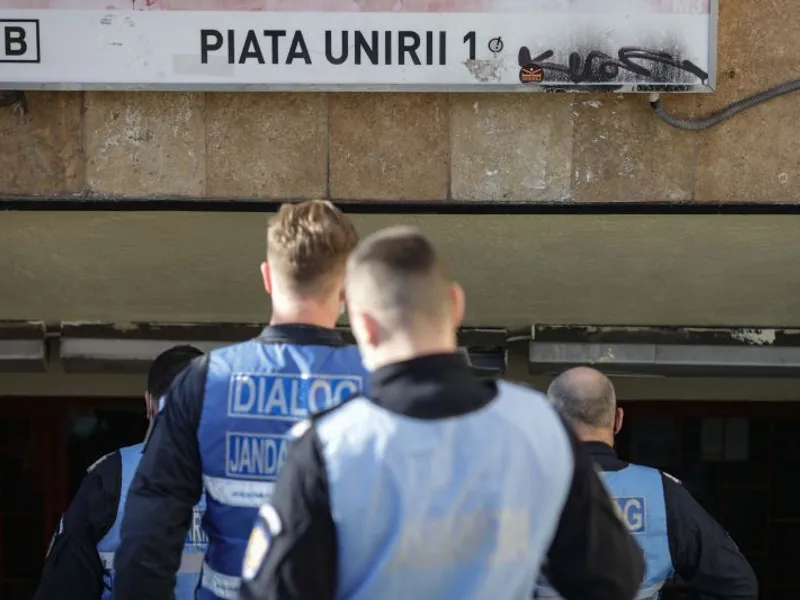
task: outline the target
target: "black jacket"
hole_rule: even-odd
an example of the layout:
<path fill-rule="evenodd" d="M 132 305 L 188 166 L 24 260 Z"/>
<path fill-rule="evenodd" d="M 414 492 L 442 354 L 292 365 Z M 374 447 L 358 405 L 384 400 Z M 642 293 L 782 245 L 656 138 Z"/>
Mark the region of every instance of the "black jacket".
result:
<path fill-rule="evenodd" d="M 115 451 L 103 457 L 89 469 L 69 507 L 62 517 L 48 552 L 39 586 L 33 600 L 98 600 L 103 592 L 103 569 L 97 550 L 97 545 L 113 525 L 117 515 L 121 483 L 121 460 L 119 452 Z"/>
<path fill-rule="evenodd" d="M 668 541 L 672 562 L 677 574 L 691 589 L 695 600 L 756 600 L 758 596 L 758 583 L 751 567 L 734 542 L 722 527 L 706 512 L 677 479 L 668 474 L 662 473 L 667 522 Z M 619 458 L 613 448 L 601 442 L 587 442 L 583 445 L 597 465 L 604 471 L 619 471 L 629 464 Z"/>

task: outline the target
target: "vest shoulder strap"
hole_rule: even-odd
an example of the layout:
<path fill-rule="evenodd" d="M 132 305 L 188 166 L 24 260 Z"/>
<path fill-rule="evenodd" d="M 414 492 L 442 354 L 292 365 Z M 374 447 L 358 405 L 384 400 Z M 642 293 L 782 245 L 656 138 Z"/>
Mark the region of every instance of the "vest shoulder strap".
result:
<path fill-rule="evenodd" d="M 683 485 L 682 481 L 672 475 L 671 474 L 661 470 L 661 474 L 677 484 L 682 485 Z"/>
<path fill-rule="evenodd" d="M 345 396 L 340 403 L 329 407 L 319 411 L 310 416 L 310 421 L 315 422 L 319 420 L 323 417 L 341 408 L 349 402 L 359 398 L 364 398 L 361 394 L 361 392 L 354 392 L 349 396 Z"/>
<path fill-rule="evenodd" d="M 315 413 L 308 418 L 294 424 L 289 431 L 289 436 L 292 441 L 296 440 L 303 436 L 319 419 L 342 407 L 345 404 L 353 400 L 361 397 L 359 392 L 355 392 L 350 396 L 345 398 L 338 404 L 319 411 Z"/>
<path fill-rule="evenodd" d="M 88 473 L 92 472 L 97 466 L 117 452 L 120 452 L 117 450 L 106 454 L 101 457 L 89 466 L 86 471 Z"/>
<path fill-rule="evenodd" d="M 633 463 L 628 463 L 627 467 L 615 472 L 620 472 L 627 471 L 627 473 L 638 473 L 642 475 L 654 477 L 655 476 L 661 477 L 662 472 L 655 468 L 637 464 Z"/>

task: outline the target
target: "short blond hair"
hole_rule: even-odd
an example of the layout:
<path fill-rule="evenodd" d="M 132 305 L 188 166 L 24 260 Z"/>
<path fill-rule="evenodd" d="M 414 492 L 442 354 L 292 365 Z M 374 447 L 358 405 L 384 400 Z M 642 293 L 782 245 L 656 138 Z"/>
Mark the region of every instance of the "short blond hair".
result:
<path fill-rule="evenodd" d="M 347 290 L 348 300 L 380 316 L 383 326 L 393 330 L 408 330 L 426 329 L 447 322 L 451 310 L 450 291 L 453 282 L 431 241 L 415 227 L 395 226 L 380 231 L 366 238 L 351 255 L 347 267 Z"/>
<path fill-rule="evenodd" d="M 319 200 L 283 204 L 277 214 L 270 218 L 267 231 L 267 255 L 271 269 L 281 276 L 291 292 L 301 296 L 319 297 L 333 293 L 343 280 L 348 256 L 358 243 L 358 235 L 351 221 L 331 202 Z"/>

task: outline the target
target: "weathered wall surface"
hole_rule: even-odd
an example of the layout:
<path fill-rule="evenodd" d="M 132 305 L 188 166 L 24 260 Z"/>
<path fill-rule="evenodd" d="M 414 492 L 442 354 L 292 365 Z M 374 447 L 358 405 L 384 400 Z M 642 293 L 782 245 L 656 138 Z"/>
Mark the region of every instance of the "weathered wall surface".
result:
<path fill-rule="evenodd" d="M 0 110 L 0 195 L 65 195 L 251 198 L 275 199 L 325 197 L 343 200 L 569 201 L 800 202 L 800 95 L 780 98 L 703 134 L 678 131 L 663 124 L 651 112 L 645 96 L 585 95 L 254 94 L 30 93 L 30 113 L 24 116 Z M 685 115 L 700 115 L 768 86 L 799 76 L 800 24 L 795 0 L 721 0 L 718 92 L 712 96 L 667 97 L 667 108 Z"/>

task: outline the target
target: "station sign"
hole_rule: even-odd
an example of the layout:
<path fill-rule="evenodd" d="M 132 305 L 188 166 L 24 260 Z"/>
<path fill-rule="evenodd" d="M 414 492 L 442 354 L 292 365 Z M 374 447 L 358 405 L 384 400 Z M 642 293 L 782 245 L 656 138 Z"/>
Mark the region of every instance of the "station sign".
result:
<path fill-rule="evenodd" d="M 651 92 L 659 91 L 708 92 L 715 88 L 718 0 L 0 0 L 0 89 L 230 90 L 357 91 L 588 91 Z"/>

